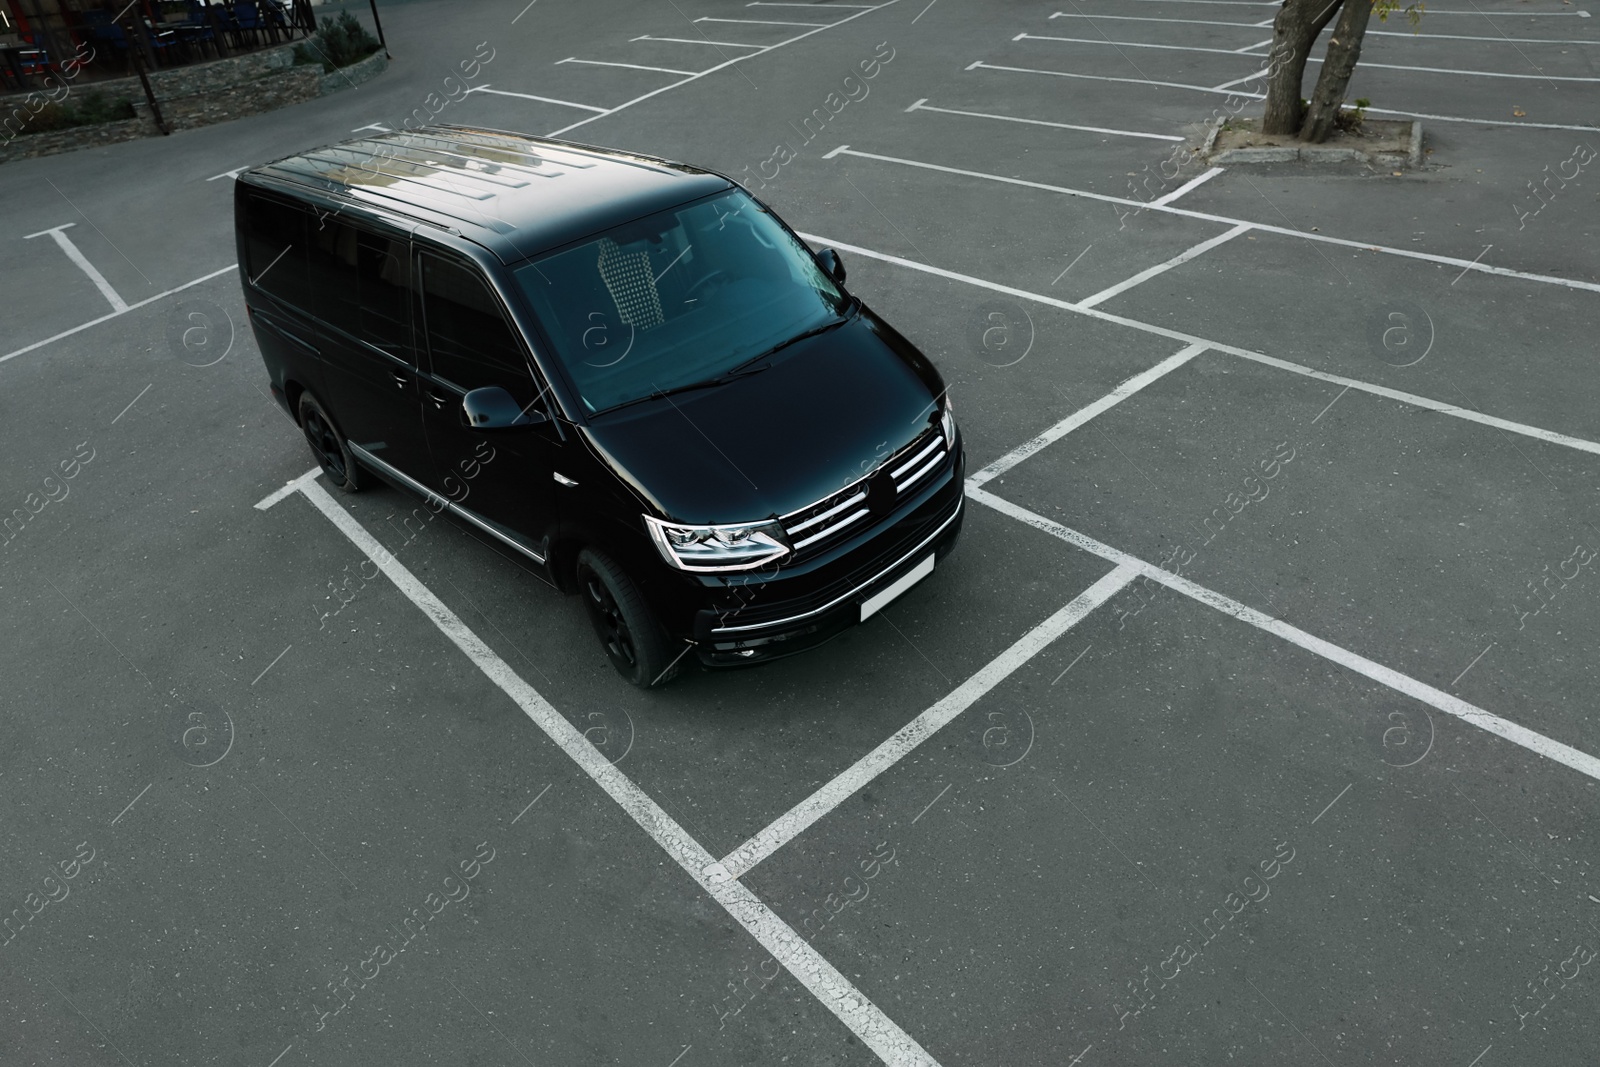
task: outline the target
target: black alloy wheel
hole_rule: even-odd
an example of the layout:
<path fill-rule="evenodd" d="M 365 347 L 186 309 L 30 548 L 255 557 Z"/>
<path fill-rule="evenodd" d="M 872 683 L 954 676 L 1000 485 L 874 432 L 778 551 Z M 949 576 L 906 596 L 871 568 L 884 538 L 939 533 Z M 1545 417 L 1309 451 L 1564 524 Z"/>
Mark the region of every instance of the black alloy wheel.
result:
<path fill-rule="evenodd" d="M 356 492 L 362 487 L 359 470 L 344 439 L 323 407 L 307 392 L 302 397 L 299 405 L 301 425 L 311 451 L 331 483 L 344 492 Z"/>
<path fill-rule="evenodd" d="M 609 660 L 619 673 L 633 685 L 646 688 L 666 682 L 678 673 L 682 657 L 675 658 L 665 635 L 633 583 L 610 558 L 587 548 L 578 556 L 577 569 L 580 592 L 592 623 Z"/>

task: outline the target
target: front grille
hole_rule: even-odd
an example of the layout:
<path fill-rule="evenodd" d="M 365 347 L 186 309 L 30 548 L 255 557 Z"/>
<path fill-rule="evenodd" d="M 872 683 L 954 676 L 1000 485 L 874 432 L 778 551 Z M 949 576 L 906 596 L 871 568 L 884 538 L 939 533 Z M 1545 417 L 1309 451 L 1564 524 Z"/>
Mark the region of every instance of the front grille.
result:
<path fill-rule="evenodd" d="M 894 511 L 902 499 L 921 485 L 929 475 L 942 468 L 949 456 L 941 431 L 935 426 L 885 461 L 874 471 L 819 501 L 780 518 L 797 558 L 804 558 L 824 549 L 847 535 L 859 532 Z"/>

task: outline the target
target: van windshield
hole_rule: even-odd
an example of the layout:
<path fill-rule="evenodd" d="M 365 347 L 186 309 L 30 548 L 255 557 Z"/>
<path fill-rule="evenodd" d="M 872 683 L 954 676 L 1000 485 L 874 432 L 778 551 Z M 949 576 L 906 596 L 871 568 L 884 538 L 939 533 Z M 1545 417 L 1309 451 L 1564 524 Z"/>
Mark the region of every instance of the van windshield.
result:
<path fill-rule="evenodd" d="M 514 272 L 589 412 L 596 413 L 642 398 L 715 379 L 737 369 L 790 340 L 841 320 L 848 301 L 803 245 L 745 192 L 736 190 L 630 222 L 576 246 L 531 261 Z"/>

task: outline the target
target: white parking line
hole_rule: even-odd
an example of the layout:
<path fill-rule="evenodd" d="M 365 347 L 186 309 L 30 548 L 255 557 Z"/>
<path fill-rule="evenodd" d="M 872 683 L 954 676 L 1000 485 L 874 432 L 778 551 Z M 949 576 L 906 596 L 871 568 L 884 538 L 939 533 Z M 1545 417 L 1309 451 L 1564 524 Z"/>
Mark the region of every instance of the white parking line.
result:
<path fill-rule="evenodd" d="M 53 238 L 64 254 L 88 276 L 91 281 L 108 300 L 116 313 L 126 312 L 130 307 L 105 278 L 62 231 L 75 225 L 74 221 L 24 236 L 25 240 L 47 235 Z"/>
<path fill-rule="evenodd" d="M 1217 86 L 1204 86 L 1136 78 L 1092 75 L 1052 70 L 994 65 L 979 61 L 968 65 L 965 70 L 983 69 L 1130 84 L 1146 85 L 1208 93 L 1223 93 L 1231 97 L 1260 100 L 1265 96 L 1259 93 L 1231 91 L 1228 87 L 1254 80 L 1262 75 L 1262 70 Z M 1549 129 L 1591 133 L 1600 131 L 1600 126 L 1587 125 L 1508 121 L 1504 119 L 1454 116 L 1369 106 L 1366 111 L 1375 114 L 1393 115 L 1447 122 L 1508 128 Z"/>
<path fill-rule="evenodd" d="M 926 105 L 927 98 L 921 98 L 905 109 L 906 112 L 926 111 L 1035 125 L 1093 133 L 1176 142 L 1181 142 L 1185 139 L 1180 136 L 1122 130 L 1062 123 L 1019 117 L 967 111 Z"/>
<path fill-rule="evenodd" d="M 555 137 L 607 115 L 613 114 L 697 79 L 717 72 L 730 66 L 791 44 L 899 2 L 899 0 L 887 0 L 880 4 L 860 10 L 856 13 L 769 46 L 760 46 L 736 44 L 727 46 L 756 49 L 746 55 L 734 57 L 696 74 L 639 96 L 608 110 L 604 114 L 575 122 L 550 132 L 546 136 Z M 674 41 L 678 43 L 699 44 L 716 43 L 683 39 L 650 37 L 646 35 L 632 40 Z"/>
<path fill-rule="evenodd" d="M 1079 302 L 1082 308 L 1091 308 L 1173 268 L 1189 261 L 1253 228 L 1250 224 L 1241 224 L 1219 235 L 1192 247 L 1166 261 L 1146 269 Z"/>
<path fill-rule="evenodd" d="M 1504 78 L 1524 80 L 1582 82 L 1587 83 L 1600 82 L 1600 78 L 1592 77 L 1532 75 L 1410 65 L 1387 64 L 1370 60 L 1362 60 L 1360 67 L 1440 74 Z M 1075 43 L 1123 48 L 1146 48 L 1198 53 L 1234 55 L 1246 50 L 1231 50 L 1192 46 L 1141 43 L 1103 39 L 1087 39 L 1042 35 L 1020 34 L 1012 40 L 1026 39 Z M 1258 72 L 1224 85 L 1231 85 L 1263 76 L 1264 71 Z M 1323 63 L 1323 58 L 1312 56 L 1306 61 L 1314 63 Z M 1247 48 L 1254 48 L 1260 45 L 1252 45 Z"/>
<path fill-rule="evenodd" d="M 1174 190 L 1150 202 L 1157 206 L 1168 204 L 1174 201 L 1200 185 L 1223 172 L 1225 168 L 1217 167 L 1211 167 L 1206 171 Z"/>
<path fill-rule="evenodd" d="M 1221 91 L 1255 80 L 1264 76 L 1266 72 L 1262 70 L 1256 70 L 1244 76 L 1226 81 L 1210 88 L 1214 91 Z M 1255 94 L 1238 94 L 1242 95 L 1248 95 L 1254 98 L 1261 98 Z"/>
<path fill-rule="evenodd" d="M 731 23 L 742 24 L 828 28 L 835 24 L 821 24 L 802 22 L 726 18 L 710 17 L 701 17 L 694 20 L 695 23 L 704 22 Z"/>
<path fill-rule="evenodd" d="M 1100 414 L 1190 361 L 1209 347 L 1205 342 L 1196 342 L 1140 373 L 1125 380 L 1110 392 L 1058 422 L 1042 433 L 1018 446 L 968 478 L 968 485 L 980 487 Z"/>
<path fill-rule="evenodd" d="M 471 91 L 526 99 L 595 112 L 601 114 L 609 113 L 608 109 L 600 107 L 530 94 L 495 89 L 484 86 L 478 86 Z"/>
<path fill-rule="evenodd" d="M 1600 82 L 1600 77 L 1588 77 L 1517 74 L 1462 69 L 1390 64 L 1367 61 L 1360 64 L 1365 67 L 1426 73 L 1543 81 L 1592 83 Z M 1308 57 L 1308 62 L 1323 63 L 1323 57 Z"/>
<path fill-rule="evenodd" d="M 937 1067 L 936 1061 L 785 922 L 727 871 L 680 825 L 646 793 L 604 757 L 583 734 L 519 676 L 446 605 L 397 560 L 321 486 L 311 481 L 299 490 L 349 541 L 391 579 L 395 585 L 487 678 L 518 705 L 533 723 L 593 780 L 737 922 L 884 1062 L 899 1067 Z"/>
<path fill-rule="evenodd" d="M 834 3 L 820 4 L 812 2 L 798 2 L 798 0 L 754 0 L 745 6 L 764 6 L 801 7 L 815 9 L 820 7 L 846 9 L 862 9 L 871 10 L 873 6 L 869 5 L 842 3 Z"/>
<path fill-rule="evenodd" d="M 1035 189 L 1104 202 L 1179 215 L 1230 226 L 1247 225 L 1259 232 L 1268 233 L 1475 270 L 1485 273 L 1600 293 L 1600 284 L 1518 271 L 1467 260 L 1295 230 L 1290 228 L 1197 211 L 1154 202 L 1147 202 L 1043 183 L 859 151 L 842 146 L 826 154 L 823 158 L 832 158 L 842 154 Z"/>
<path fill-rule="evenodd" d="M 1232 56 L 1238 55 L 1241 50 L 1120 41 L 1112 41 L 1104 38 L 1090 39 L 1020 33 L 1012 41 L 1033 40 L 1088 44 L 1121 48 L 1125 47 L 1209 53 Z"/>
<path fill-rule="evenodd" d="M 1590 18 L 1590 13 L 1586 11 L 1561 12 L 1486 12 L 1481 10 L 1467 11 L 1437 11 L 1429 7 L 1425 13 L 1429 16 L 1439 15 L 1452 16 L 1465 16 L 1490 18 L 1495 17 L 1515 18 L 1528 17 L 1569 17 Z"/>
<path fill-rule="evenodd" d="M 1218 90 L 1206 86 L 1129 77 L 1094 75 L 1035 68 L 1025 68 L 974 61 L 963 69 L 968 71 L 982 69 L 1120 83 L 1148 85 L 1163 87 L 1185 89 L 1204 92 L 1217 92 Z M 1259 94 L 1239 93 L 1229 93 L 1228 95 L 1259 99 L 1263 98 Z"/>
<path fill-rule="evenodd" d="M 684 39 L 645 35 L 630 39 L 630 42 L 644 40 L 671 43 L 679 43 L 699 45 L 708 45 L 716 47 L 730 47 L 754 49 L 762 51 L 767 50 L 767 46 L 734 42 L 712 41 L 708 39 Z"/>
<path fill-rule="evenodd" d="M 1090 14 L 1077 14 L 1057 12 L 1049 16 L 1050 19 L 1059 18 L 1074 18 L 1102 20 L 1134 21 L 1179 24 L 1207 25 L 1246 28 L 1258 28 L 1260 23 L 1249 23 L 1207 20 L 1175 19 L 1152 17 L 1126 16 Z"/>
<path fill-rule="evenodd" d="M 7 361 L 93 327 L 97 325 L 209 280 L 223 274 L 237 269 L 237 264 L 230 265 L 174 288 L 127 306 L 124 310 L 114 311 L 8 353 L 0 356 L 0 364 Z"/>
<path fill-rule="evenodd" d="M 1369 37 L 1374 36 L 1426 40 L 1462 40 L 1514 44 L 1600 45 L 1600 40 L 1558 39 L 1545 39 L 1498 36 L 1459 35 L 1430 33 L 1412 33 L 1392 31 L 1382 31 L 1369 29 L 1365 35 Z"/>
<path fill-rule="evenodd" d="M 668 68 L 664 68 L 626 63 L 590 60 L 573 57 L 569 57 L 555 63 L 554 65 L 573 63 L 632 69 L 664 73 L 685 76 L 690 76 L 699 73 Z"/>
<path fill-rule="evenodd" d="M 968 497 L 1121 566 L 1134 566 L 1136 572 L 1191 598 L 1405 695 L 1591 778 L 1600 781 L 1600 759 L 1493 714 L 1420 681 L 1308 633 L 1228 597 L 1023 508 L 980 487 L 969 486 Z"/>
<path fill-rule="evenodd" d="M 316 479 L 322 473 L 320 467 L 313 467 L 309 471 L 286 483 L 280 488 L 256 503 L 253 507 L 258 510 L 267 510 L 294 493 L 299 491 Z"/>
<path fill-rule="evenodd" d="M 800 233 L 804 240 L 848 252 L 1023 299 L 1044 304 L 1184 343 L 1203 343 L 1209 348 L 1283 370 L 1335 384 L 1464 420 L 1522 435 L 1543 442 L 1600 456 L 1600 443 L 1500 418 L 1414 394 L 1314 369 L 1246 349 L 1059 299 L 891 255 L 820 235 Z"/>
<path fill-rule="evenodd" d="M 734 878 L 739 878 L 915 749 L 1137 577 L 1138 565 L 1118 565 L 1061 609 L 1043 621 L 938 702 L 931 706 L 862 758 L 733 851 L 720 863 Z"/>
<path fill-rule="evenodd" d="M 249 169 L 246 167 L 239 167 L 205 179 L 208 182 L 214 181 L 225 178 L 231 179 L 234 178 L 245 169 Z"/>

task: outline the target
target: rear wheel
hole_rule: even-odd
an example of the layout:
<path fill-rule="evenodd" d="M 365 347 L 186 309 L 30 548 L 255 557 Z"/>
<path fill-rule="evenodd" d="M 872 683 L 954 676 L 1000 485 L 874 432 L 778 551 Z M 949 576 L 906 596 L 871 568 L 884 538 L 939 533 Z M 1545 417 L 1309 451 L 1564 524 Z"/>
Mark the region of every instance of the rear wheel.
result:
<path fill-rule="evenodd" d="M 577 559 L 579 589 L 592 623 L 611 663 L 631 684 L 644 688 L 664 683 L 677 675 L 682 658 L 674 658 L 672 647 L 632 580 L 608 557 L 586 548 Z"/>
<path fill-rule="evenodd" d="M 301 426 L 312 452 L 330 482 L 344 492 L 356 492 L 362 488 L 360 473 L 346 441 L 324 409 L 309 392 L 301 396 L 299 408 Z"/>

